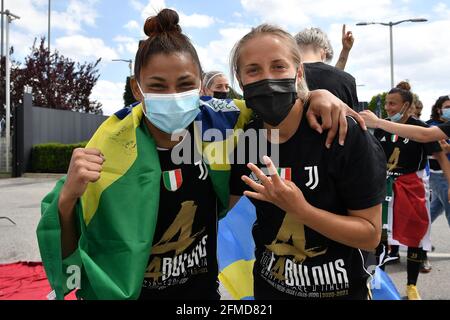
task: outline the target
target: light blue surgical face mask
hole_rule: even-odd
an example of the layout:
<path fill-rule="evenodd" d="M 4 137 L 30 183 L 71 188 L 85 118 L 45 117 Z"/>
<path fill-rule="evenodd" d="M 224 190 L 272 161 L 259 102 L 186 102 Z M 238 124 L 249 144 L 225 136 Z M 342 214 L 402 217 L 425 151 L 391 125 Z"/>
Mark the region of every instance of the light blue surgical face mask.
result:
<path fill-rule="evenodd" d="M 405 112 L 400 112 L 405 109 L 405 105 L 403 105 L 401 111 L 394 115 L 388 118 L 393 122 L 397 122 L 396 123 L 400 122 L 403 117 L 404 113 Z"/>
<path fill-rule="evenodd" d="M 145 110 L 145 115 L 150 122 L 159 129 L 166 133 L 171 134 L 177 131 L 187 128 L 194 120 L 200 111 L 200 98 L 199 89 L 173 94 L 162 94 L 144 93 L 138 82 L 138 86 L 144 98 Z"/>
<path fill-rule="evenodd" d="M 441 118 L 447 121 L 450 121 L 450 108 L 445 108 L 447 109 L 442 109 L 442 113 Z"/>
<path fill-rule="evenodd" d="M 403 115 L 402 113 L 398 113 L 394 115 L 390 117 L 389 117 L 392 122 L 398 122 L 402 119 Z"/>

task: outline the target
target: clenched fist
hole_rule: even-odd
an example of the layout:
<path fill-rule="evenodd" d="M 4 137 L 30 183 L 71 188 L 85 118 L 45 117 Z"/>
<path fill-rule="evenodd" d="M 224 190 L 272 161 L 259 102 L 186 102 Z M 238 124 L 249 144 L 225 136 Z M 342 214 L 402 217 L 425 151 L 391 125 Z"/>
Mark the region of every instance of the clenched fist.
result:
<path fill-rule="evenodd" d="M 99 180 L 102 169 L 102 166 L 105 160 L 100 150 L 96 149 L 78 148 L 73 151 L 73 152 L 68 171 L 66 180 L 62 192 L 67 200 L 75 200 L 81 197 L 87 189 L 88 184 Z"/>

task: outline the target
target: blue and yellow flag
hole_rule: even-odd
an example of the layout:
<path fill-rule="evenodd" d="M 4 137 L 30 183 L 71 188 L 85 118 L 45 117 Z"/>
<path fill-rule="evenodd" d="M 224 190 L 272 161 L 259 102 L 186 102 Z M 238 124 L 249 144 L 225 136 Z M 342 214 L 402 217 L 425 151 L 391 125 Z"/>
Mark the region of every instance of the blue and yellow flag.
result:
<path fill-rule="evenodd" d="M 219 278 L 226 289 L 235 300 L 253 300 L 253 267 L 255 259 L 255 246 L 252 234 L 252 229 L 253 225 L 256 220 L 256 213 L 255 208 L 251 202 L 246 197 L 242 197 L 232 210 L 219 222 L 218 237 L 218 250 Z"/>

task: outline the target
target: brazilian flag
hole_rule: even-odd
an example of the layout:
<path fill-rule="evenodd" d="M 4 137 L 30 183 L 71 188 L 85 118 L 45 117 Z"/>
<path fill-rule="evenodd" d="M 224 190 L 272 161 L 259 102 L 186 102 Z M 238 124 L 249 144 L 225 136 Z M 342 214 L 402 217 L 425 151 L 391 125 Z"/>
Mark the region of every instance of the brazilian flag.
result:
<path fill-rule="evenodd" d="M 41 205 L 42 216 L 37 231 L 38 241 L 41 255 L 48 279 L 57 299 L 63 299 L 66 293 L 78 286 L 77 296 L 82 299 L 135 299 L 139 297 L 152 245 L 158 212 L 160 185 L 162 174 L 155 142 L 146 131 L 146 126 L 142 125 L 143 109 L 141 104 L 121 110 L 109 118 L 102 124 L 86 147 L 100 149 L 106 158 L 100 180 L 90 184 L 76 206 L 77 225 L 80 236 L 77 250 L 68 258 L 62 260 L 61 241 L 61 233 L 58 210 L 58 198 L 66 178 L 59 180 L 53 191 L 44 198 Z M 230 166 L 227 155 L 237 141 L 236 129 L 242 129 L 251 117 L 251 111 L 245 107 L 244 102 L 239 100 L 219 100 L 204 97 L 201 104 L 200 111 L 194 126 L 197 149 L 202 151 L 215 190 L 219 200 L 219 209 L 222 216 L 228 208 Z M 218 135 L 204 139 L 204 132 L 212 127 L 223 134 L 223 138 L 219 140 Z M 168 183 L 172 177 L 166 177 Z"/>

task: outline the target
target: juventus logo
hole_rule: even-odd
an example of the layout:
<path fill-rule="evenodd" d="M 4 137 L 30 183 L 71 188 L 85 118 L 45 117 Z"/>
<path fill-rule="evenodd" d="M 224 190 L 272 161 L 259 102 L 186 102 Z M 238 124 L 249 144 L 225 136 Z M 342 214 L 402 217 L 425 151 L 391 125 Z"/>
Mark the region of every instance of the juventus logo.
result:
<path fill-rule="evenodd" d="M 318 166 L 313 166 L 309 167 L 305 167 L 305 171 L 306 169 L 309 173 L 309 180 L 306 184 L 306 188 L 307 187 L 312 190 L 315 190 L 317 187 L 319 183 Z"/>
<path fill-rule="evenodd" d="M 207 179 L 208 175 L 209 175 L 208 170 L 206 166 L 203 161 L 202 162 L 201 160 L 196 163 L 195 162 L 195 166 L 198 166 L 200 170 L 200 176 L 198 178 L 199 180 L 203 180 L 203 181 Z"/>

